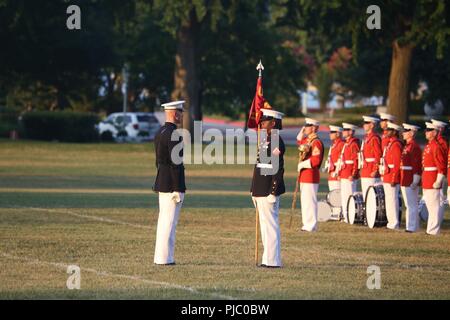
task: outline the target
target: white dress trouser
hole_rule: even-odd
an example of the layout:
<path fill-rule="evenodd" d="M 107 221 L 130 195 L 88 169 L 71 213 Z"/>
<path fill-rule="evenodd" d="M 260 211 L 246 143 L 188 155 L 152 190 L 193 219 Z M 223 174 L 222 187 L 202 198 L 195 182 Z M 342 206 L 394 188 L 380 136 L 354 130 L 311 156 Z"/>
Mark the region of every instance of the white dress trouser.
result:
<path fill-rule="evenodd" d="M 337 189 L 340 189 L 340 181 L 336 180 L 332 180 L 330 181 L 329 179 L 328 184 L 329 190 L 330 192 Z"/>
<path fill-rule="evenodd" d="M 310 232 L 313 232 L 317 230 L 318 214 L 317 198 L 317 194 L 319 186 L 319 184 L 311 183 L 300 183 L 301 205 L 302 222 L 303 226 L 302 225 L 302 230 Z"/>
<path fill-rule="evenodd" d="M 267 201 L 267 197 L 252 197 L 255 206 L 258 210 L 260 223 L 261 236 L 264 249 L 262 257 L 262 264 L 269 266 L 281 266 L 281 239 L 279 223 L 279 207 L 280 197 L 277 195 L 275 203 L 270 203 Z"/>
<path fill-rule="evenodd" d="M 385 200 L 386 214 L 388 222 L 387 227 L 389 229 L 399 229 L 400 225 L 399 216 L 399 195 L 400 187 L 398 183 L 393 187 L 388 183 L 383 183 L 383 187 L 385 195 Z"/>
<path fill-rule="evenodd" d="M 377 181 L 377 179 L 375 178 L 361 178 L 361 188 L 364 201 L 365 201 L 366 193 L 369 188 L 369 187 L 374 186 Z"/>
<path fill-rule="evenodd" d="M 348 223 L 348 211 L 347 204 L 349 197 L 355 193 L 356 191 L 357 184 L 357 180 L 350 181 L 349 179 L 342 179 L 340 180 L 341 184 L 341 191 L 342 209 L 342 213 L 344 217 L 345 222 Z"/>
<path fill-rule="evenodd" d="M 428 211 L 427 233 L 431 235 L 435 235 L 439 234 L 440 230 L 440 226 L 443 219 L 444 213 L 444 207 L 440 201 L 440 189 L 423 189 L 423 198 Z"/>
<path fill-rule="evenodd" d="M 154 263 L 157 264 L 166 264 L 175 262 L 174 257 L 175 242 L 176 228 L 180 212 L 184 198 L 184 193 L 180 193 L 181 202 L 177 203 L 173 200 L 173 193 L 167 193 L 159 192 L 159 215 L 157 228 Z"/>
<path fill-rule="evenodd" d="M 420 225 L 418 206 L 419 189 L 418 186 L 415 190 L 410 187 L 401 186 L 401 190 L 403 198 L 406 208 L 406 230 L 408 231 L 415 232 L 419 229 Z"/>

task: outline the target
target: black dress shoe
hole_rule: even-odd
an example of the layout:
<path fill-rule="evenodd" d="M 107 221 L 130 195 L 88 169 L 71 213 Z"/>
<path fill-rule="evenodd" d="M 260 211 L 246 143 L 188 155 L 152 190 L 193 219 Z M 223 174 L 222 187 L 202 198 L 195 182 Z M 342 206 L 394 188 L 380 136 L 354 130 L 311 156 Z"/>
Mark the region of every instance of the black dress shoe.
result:
<path fill-rule="evenodd" d="M 162 264 L 155 263 L 155 265 L 162 266 L 169 266 L 176 265 L 176 263 L 174 262 L 170 263 Z"/>
<path fill-rule="evenodd" d="M 261 264 L 257 266 L 260 268 L 267 268 L 268 266 L 264 264 Z"/>
<path fill-rule="evenodd" d="M 266 268 L 281 268 L 281 266 L 266 266 Z"/>

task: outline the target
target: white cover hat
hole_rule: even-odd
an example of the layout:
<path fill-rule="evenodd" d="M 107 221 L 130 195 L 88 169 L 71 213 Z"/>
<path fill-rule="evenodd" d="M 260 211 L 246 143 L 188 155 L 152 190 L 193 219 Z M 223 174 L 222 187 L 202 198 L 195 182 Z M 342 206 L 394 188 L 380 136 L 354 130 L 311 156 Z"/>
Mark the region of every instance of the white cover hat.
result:
<path fill-rule="evenodd" d="M 282 119 L 284 115 L 284 113 L 279 112 L 272 109 L 266 109 L 262 108 L 261 110 L 263 114 L 263 116 L 270 117 L 277 119 Z"/>
<path fill-rule="evenodd" d="M 425 125 L 426 123 L 426 128 L 428 129 L 439 130 L 440 128 L 440 127 L 430 122 L 426 122 Z"/>
<path fill-rule="evenodd" d="M 394 123 L 390 122 L 388 122 L 387 128 L 390 129 L 396 130 L 397 131 L 401 131 L 402 129 L 402 127 Z"/>
<path fill-rule="evenodd" d="M 330 131 L 338 132 L 342 132 L 342 128 L 338 126 L 330 125 L 329 126 Z"/>
<path fill-rule="evenodd" d="M 319 126 L 320 124 L 320 122 L 314 119 L 310 118 L 305 118 L 305 121 L 307 125 Z"/>
<path fill-rule="evenodd" d="M 162 104 L 162 105 L 164 108 L 164 110 L 179 110 L 183 111 L 183 104 L 186 102 L 183 100 L 179 100 L 181 101 L 176 101 Z"/>
<path fill-rule="evenodd" d="M 380 113 L 380 118 L 382 121 L 385 120 L 391 121 L 395 121 L 396 117 L 390 114 L 386 113 Z"/>
<path fill-rule="evenodd" d="M 370 122 L 376 124 L 380 121 L 380 119 L 375 117 L 367 116 L 363 116 L 364 123 L 365 122 Z"/>
<path fill-rule="evenodd" d="M 359 128 L 355 125 L 348 123 L 342 123 L 342 126 L 344 130 L 346 129 L 355 130 Z"/>
<path fill-rule="evenodd" d="M 420 130 L 420 127 L 418 126 L 413 125 L 405 123 L 402 124 L 402 125 L 404 129 L 409 130 L 416 131 Z"/>
<path fill-rule="evenodd" d="M 447 123 L 445 122 L 433 119 L 431 119 L 431 123 L 435 124 L 434 125 L 439 127 L 440 128 L 445 128 L 447 125 Z"/>

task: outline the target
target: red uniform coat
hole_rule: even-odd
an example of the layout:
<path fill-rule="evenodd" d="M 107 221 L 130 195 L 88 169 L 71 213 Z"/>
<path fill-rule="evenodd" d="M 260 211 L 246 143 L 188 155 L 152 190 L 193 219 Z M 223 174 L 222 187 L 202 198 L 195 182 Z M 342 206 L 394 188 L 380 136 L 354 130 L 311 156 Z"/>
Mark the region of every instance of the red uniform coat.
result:
<path fill-rule="evenodd" d="M 447 140 L 440 132 L 437 137 L 437 141 L 439 145 L 443 148 L 445 154 L 447 154 L 449 150 L 449 148 Z"/>
<path fill-rule="evenodd" d="M 381 142 L 381 138 L 377 134 L 372 132 L 365 137 L 363 144 L 361 147 L 362 151 L 363 159 L 362 167 L 360 173 L 362 178 L 372 178 L 372 172 L 377 174 L 373 177 L 378 177 L 378 170 L 380 159 L 382 155 Z"/>
<path fill-rule="evenodd" d="M 448 184 L 450 187 L 450 174 L 448 174 L 450 170 L 450 151 L 449 149 L 448 156 L 448 167 L 447 172 Z M 449 200 L 450 202 L 450 199 L 448 199 Z"/>
<path fill-rule="evenodd" d="M 358 161 L 359 145 L 359 139 L 352 137 L 346 141 L 342 150 L 341 155 L 339 162 L 341 167 L 339 171 L 339 178 L 343 179 L 347 179 L 351 177 L 354 179 L 359 179 Z"/>
<path fill-rule="evenodd" d="M 312 139 L 312 143 L 310 138 L 306 137 L 300 141 L 297 141 L 297 144 L 301 145 L 302 144 L 311 144 L 310 150 L 306 156 L 304 160 L 310 159 L 312 168 L 306 168 L 301 170 L 299 174 L 298 181 L 302 183 L 320 183 L 320 168 L 323 160 L 324 154 L 324 147 L 322 143 L 319 138 Z"/>
<path fill-rule="evenodd" d="M 401 173 L 400 171 L 401 177 L 401 186 L 409 187 L 413 181 L 413 175 L 422 175 L 422 166 L 421 162 L 422 156 L 422 152 L 420 147 L 414 140 L 410 140 L 412 141 L 407 142 L 403 149 L 401 157 Z"/>
<path fill-rule="evenodd" d="M 423 189 L 433 189 L 433 185 L 439 173 L 445 175 L 447 170 L 444 150 L 438 143 L 437 139 L 433 139 L 428 143 L 423 152 L 422 157 L 422 185 Z"/>
<path fill-rule="evenodd" d="M 398 138 L 392 137 L 386 147 L 384 158 L 384 167 L 383 182 L 391 184 L 400 184 L 400 169 L 401 157 L 403 146 Z"/>
<path fill-rule="evenodd" d="M 339 178 L 337 172 L 337 166 L 340 155 L 343 147 L 345 143 L 342 139 L 339 138 L 335 140 L 334 139 L 333 143 L 330 148 L 329 153 L 329 160 L 328 158 L 329 163 L 328 174 L 329 172 L 328 179 L 330 181 L 335 181 L 339 180 Z"/>
<path fill-rule="evenodd" d="M 385 130 L 382 135 L 381 140 L 381 149 L 383 154 L 385 148 L 388 144 L 390 140 L 390 139 L 387 135 L 387 130 Z"/>

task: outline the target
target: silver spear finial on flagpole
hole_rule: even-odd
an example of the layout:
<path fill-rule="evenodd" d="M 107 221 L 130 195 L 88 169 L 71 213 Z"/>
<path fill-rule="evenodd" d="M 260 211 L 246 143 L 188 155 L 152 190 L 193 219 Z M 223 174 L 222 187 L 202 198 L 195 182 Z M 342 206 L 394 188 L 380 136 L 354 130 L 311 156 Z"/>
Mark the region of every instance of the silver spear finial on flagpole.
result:
<path fill-rule="evenodd" d="M 264 70 L 264 67 L 260 59 L 258 66 L 257 64 L 256 70 L 260 71 L 259 72 L 259 77 L 263 76 L 262 75 L 262 71 Z"/>

